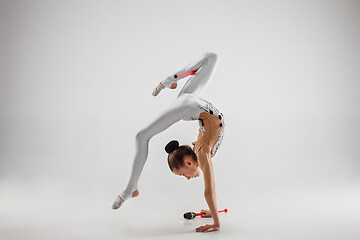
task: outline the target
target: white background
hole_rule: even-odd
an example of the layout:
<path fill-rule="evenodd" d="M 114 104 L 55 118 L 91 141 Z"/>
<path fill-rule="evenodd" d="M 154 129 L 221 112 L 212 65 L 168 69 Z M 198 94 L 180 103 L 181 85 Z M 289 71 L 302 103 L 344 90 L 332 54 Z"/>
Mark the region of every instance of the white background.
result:
<path fill-rule="evenodd" d="M 0 239 L 197 239 L 202 237 L 222 239 L 360 239 L 360 214 L 360 161 L 360 94 L 360 5 L 358 1 L 154 1 L 21 1 L 1 0 L 0 5 L 0 111 Z M 175 99 L 186 80 L 182 80 L 175 90 L 165 89 L 156 97 L 150 95 L 159 82 L 204 52 L 217 52 L 219 61 L 213 78 L 202 96 L 214 104 L 225 115 L 226 127 L 223 142 L 214 159 L 218 210 L 227 208 L 229 213 L 220 213 L 221 231 L 209 233 L 196 233 L 195 228 L 201 225 L 212 223 L 212 219 L 184 220 L 182 214 L 188 211 L 198 212 L 208 207 L 203 195 L 203 177 L 190 180 L 174 175 L 168 167 L 164 147 L 172 138 L 189 145 L 198 135 L 198 123 L 194 121 L 180 121 L 150 140 L 148 158 L 138 184 L 140 196 L 129 200 L 118 210 L 111 209 L 112 201 L 127 185 L 135 152 L 135 135 L 146 123 Z"/>

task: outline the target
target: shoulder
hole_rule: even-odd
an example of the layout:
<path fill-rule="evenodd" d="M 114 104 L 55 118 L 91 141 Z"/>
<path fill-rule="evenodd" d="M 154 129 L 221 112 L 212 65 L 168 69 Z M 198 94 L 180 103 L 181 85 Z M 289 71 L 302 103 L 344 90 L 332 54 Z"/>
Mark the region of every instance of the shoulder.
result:
<path fill-rule="evenodd" d="M 210 160 L 211 162 L 211 148 L 209 145 L 205 144 L 200 144 L 202 145 L 195 145 L 195 149 L 198 160 L 198 163 L 201 169 L 202 168 L 209 163 Z"/>
<path fill-rule="evenodd" d="M 193 142 L 194 148 L 193 146 L 193 150 L 196 152 L 197 156 L 199 154 L 207 154 L 211 152 L 211 148 L 210 145 L 207 144 L 201 141 L 197 140 L 196 142 Z"/>

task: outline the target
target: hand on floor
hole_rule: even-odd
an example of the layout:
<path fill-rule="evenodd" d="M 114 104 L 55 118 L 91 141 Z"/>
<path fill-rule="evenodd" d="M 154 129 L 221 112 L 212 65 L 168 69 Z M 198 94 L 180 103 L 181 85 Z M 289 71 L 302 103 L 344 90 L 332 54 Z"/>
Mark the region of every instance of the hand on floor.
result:
<path fill-rule="evenodd" d="M 197 229 L 196 227 L 196 232 L 207 232 L 216 231 L 220 230 L 220 225 L 218 224 L 206 224 L 206 225 L 198 227 Z"/>

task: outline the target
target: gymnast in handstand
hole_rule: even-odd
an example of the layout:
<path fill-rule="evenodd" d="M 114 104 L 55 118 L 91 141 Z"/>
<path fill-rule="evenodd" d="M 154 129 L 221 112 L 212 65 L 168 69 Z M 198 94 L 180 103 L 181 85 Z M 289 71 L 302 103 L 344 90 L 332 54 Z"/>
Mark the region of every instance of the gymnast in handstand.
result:
<path fill-rule="evenodd" d="M 165 150 L 168 154 L 168 162 L 170 169 L 174 174 L 185 177 L 189 180 L 200 176 L 200 170 L 203 172 L 205 189 L 204 195 L 210 210 L 201 210 L 204 214 L 203 217 L 212 217 L 214 223 L 196 228 L 196 232 L 203 232 L 216 231 L 220 229 L 220 223 L 218 215 L 213 167 L 212 158 L 216 153 L 223 139 L 225 126 L 223 114 L 212 104 L 200 96 L 210 81 L 218 62 L 218 57 L 216 53 L 210 52 L 205 52 L 200 56 L 185 67 L 171 75 L 159 83 L 151 95 L 156 96 L 165 88 L 175 89 L 177 86 L 177 81 L 190 75 L 190 77 L 174 101 L 136 134 L 136 150 L 130 178 L 127 187 L 116 198 L 112 206 L 113 209 L 117 209 L 128 199 L 139 195 L 137 184 L 141 173 L 148 156 L 148 146 L 151 138 L 169 127 L 180 120 L 190 121 L 195 120 L 199 121 L 199 131 L 197 140 L 193 144 L 193 149 L 188 145 L 179 145 L 178 140 L 172 140 L 165 146 Z"/>

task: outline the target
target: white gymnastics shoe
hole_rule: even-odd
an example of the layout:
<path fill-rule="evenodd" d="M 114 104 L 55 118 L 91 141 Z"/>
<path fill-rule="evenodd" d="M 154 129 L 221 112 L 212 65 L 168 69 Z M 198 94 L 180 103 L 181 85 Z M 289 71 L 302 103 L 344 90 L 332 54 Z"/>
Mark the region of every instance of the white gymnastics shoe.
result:
<path fill-rule="evenodd" d="M 175 75 L 171 76 L 170 76 L 165 79 L 166 80 L 161 81 L 162 85 L 166 88 L 172 88 L 173 84 L 177 84 L 177 80 L 179 79 L 175 79 Z"/>
<path fill-rule="evenodd" d="M 118 209 L 124 202 L 124 201 L 120 195 L 118 194 L 115 200 L 114 201 L 113 206 L 112 204 L 112 209 Z"/>
<path fill-rule="evenodd" d="M 160 82 L 158 86 L 154 89 L 152 94 L 153 96 L 157 96 L 161 90 L 165 88 L 165 86 Z"/>
<path fill-rule="evenodd" d="M 125 190 L 120 194 L 122 195 L 118 194 L 112 206 L 112 209 L 117 209 L 129 198 L 134 198 L 138 196 L 139 194 L 139 192 L 137 188 L 135 188 L 132 192 L 131 196 L 126 195 Z"/>
<path fill-rule="evenodd" d="M 177 86 L 177 81 L 173 75 L 172 77 L 168 77 L 164 80 L 160 82 L 156 88 L 154 90 L 152 94 L 153 96 L 157 96 L 161 90 L 163 90 L 165 88 L 175 89 Z"/>

